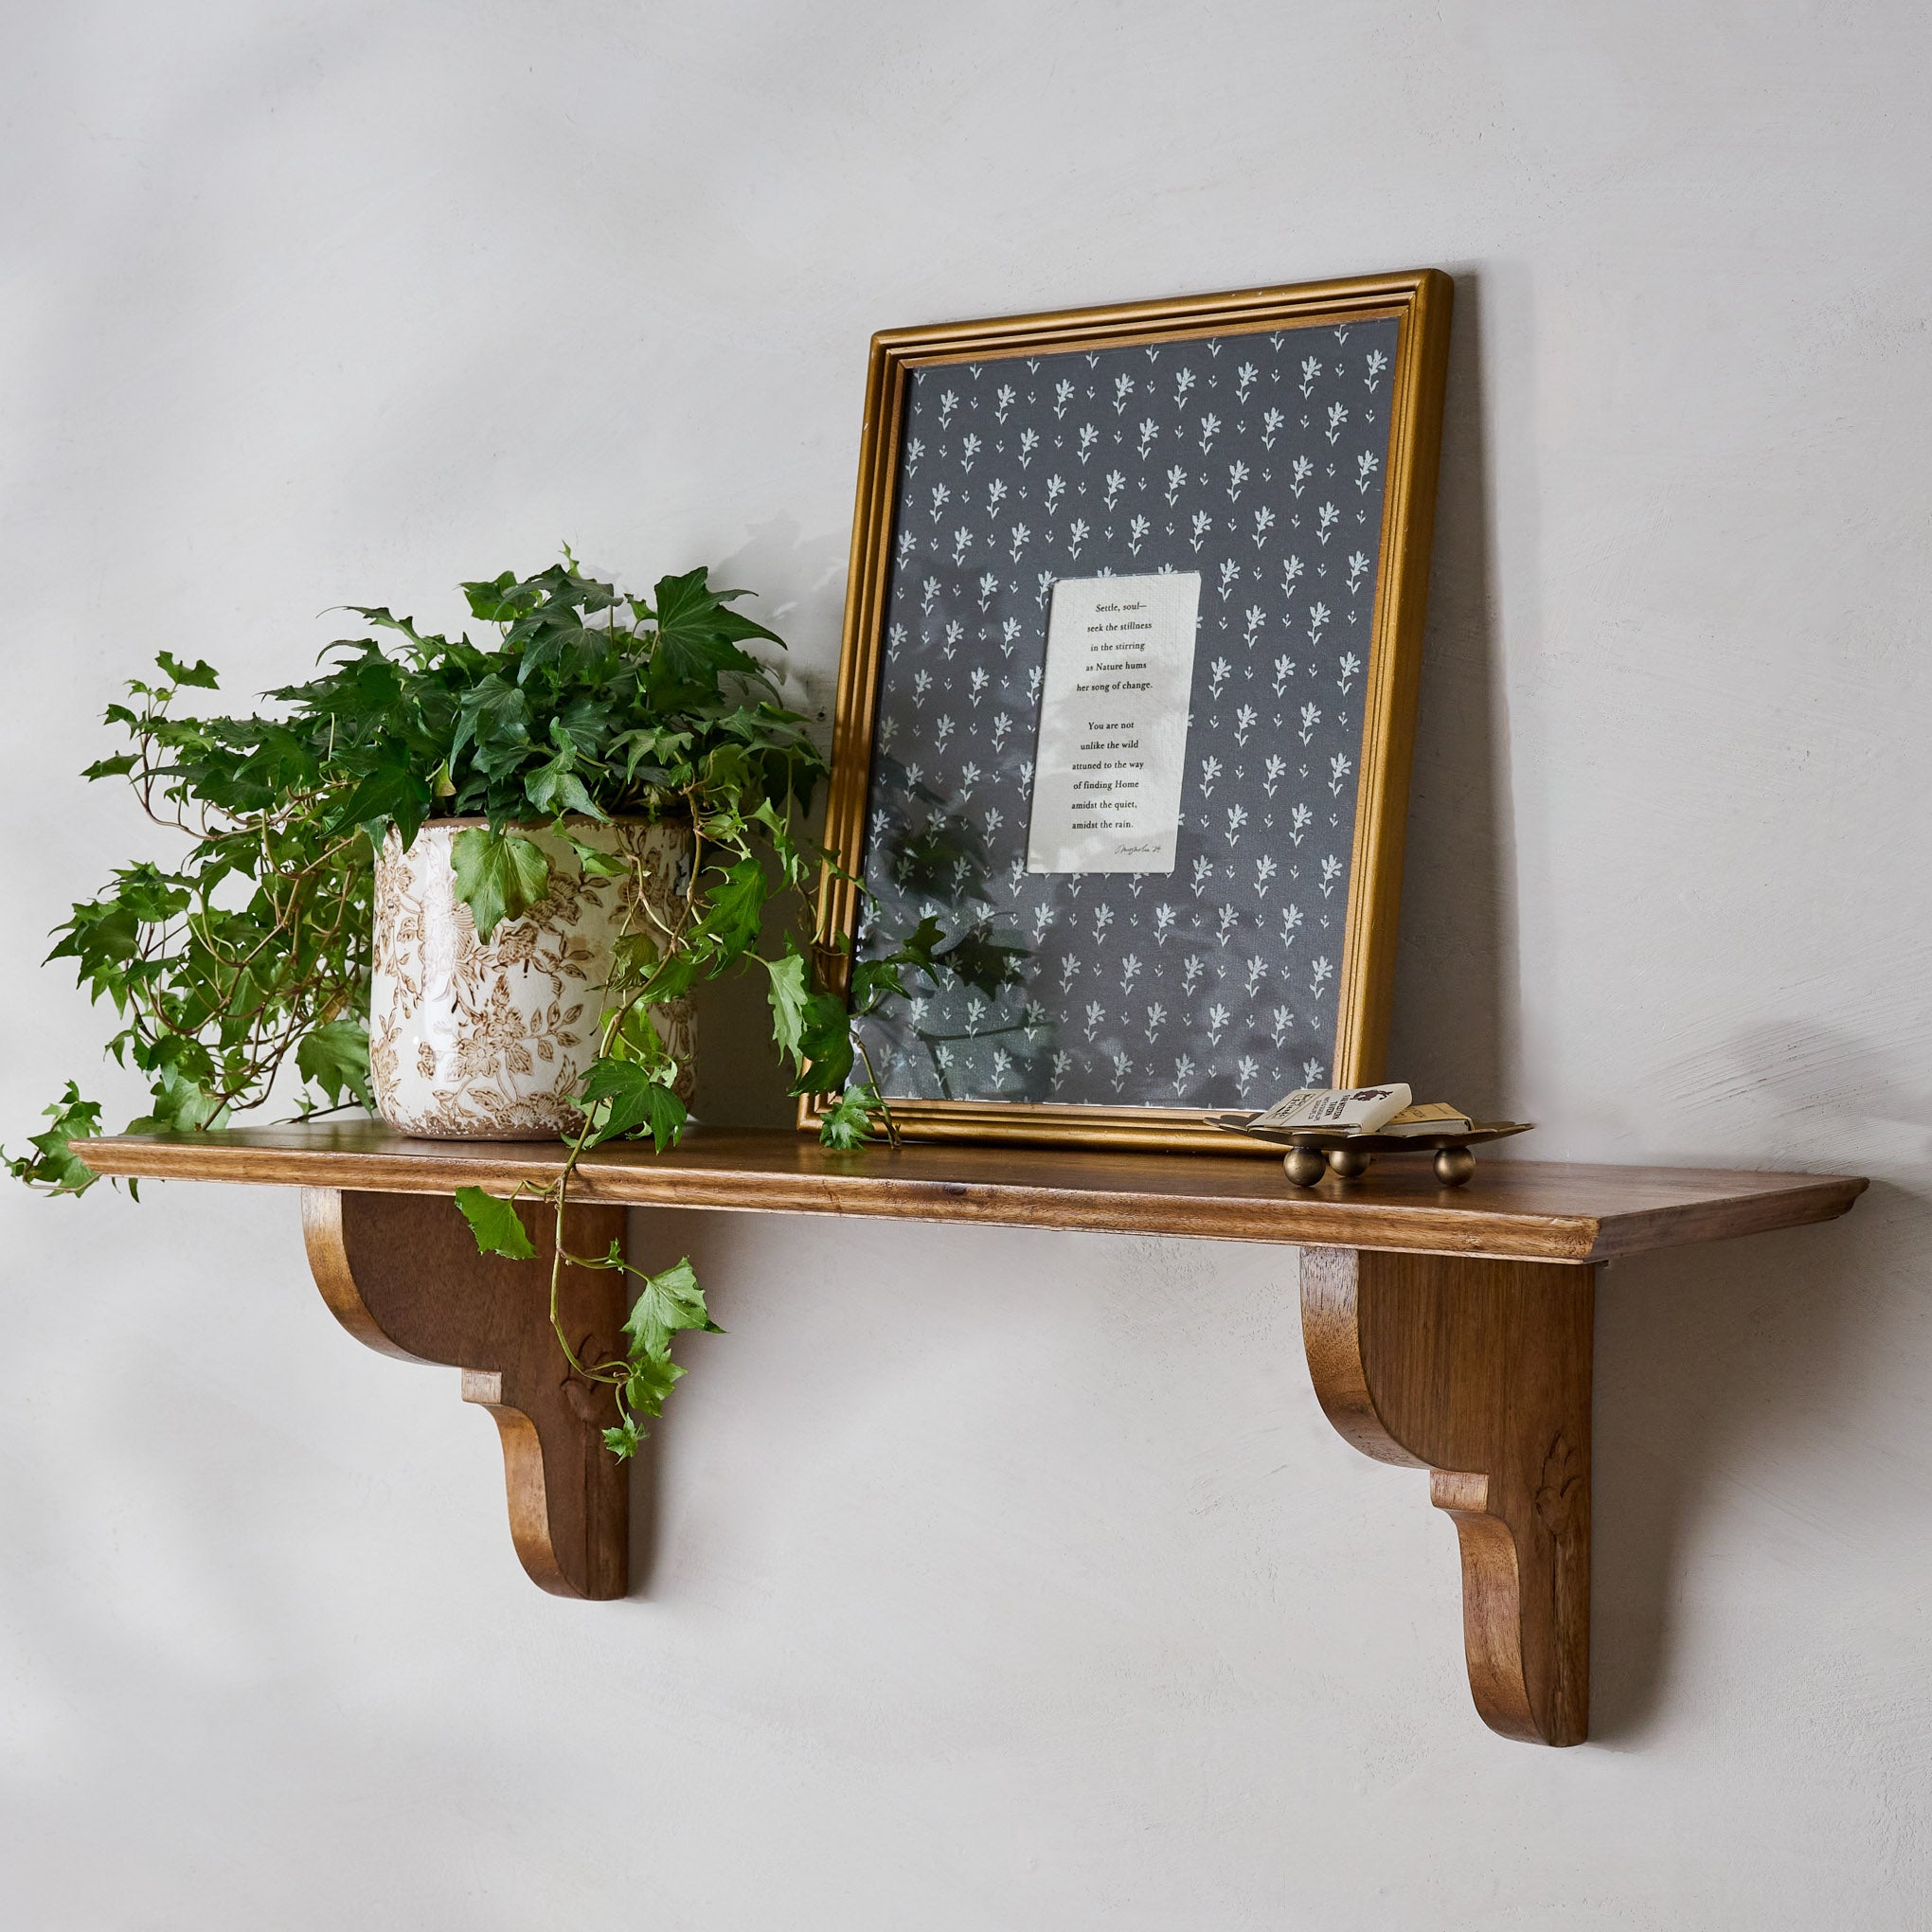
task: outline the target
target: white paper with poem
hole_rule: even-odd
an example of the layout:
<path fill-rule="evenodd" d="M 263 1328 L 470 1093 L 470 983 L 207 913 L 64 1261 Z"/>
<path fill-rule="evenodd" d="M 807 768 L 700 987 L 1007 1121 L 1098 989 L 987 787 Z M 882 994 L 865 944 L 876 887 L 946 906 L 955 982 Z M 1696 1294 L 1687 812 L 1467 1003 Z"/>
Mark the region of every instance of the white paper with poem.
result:
<path fill-rule="evenodd" d="M 1032 873 L 1159 873 L 1173 869 L 1181 803 L 1201 580 L 1198 571 L 1143 576 L 1061 580 L 1054 585 L 1048 626 L 1027 862 Z"/>

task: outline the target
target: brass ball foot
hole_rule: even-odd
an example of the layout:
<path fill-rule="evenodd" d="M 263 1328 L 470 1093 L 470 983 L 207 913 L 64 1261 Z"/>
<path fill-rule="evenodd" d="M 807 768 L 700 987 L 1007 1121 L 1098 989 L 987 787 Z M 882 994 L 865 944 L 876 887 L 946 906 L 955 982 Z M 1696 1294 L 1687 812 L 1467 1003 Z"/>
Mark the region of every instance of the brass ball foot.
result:
<path fill-rule="evenodd" d="M 1455 1188 L 1464 1186 L 1474 1174 L 1476 1164 L 1475 1155 L 1466 1147 L 1449 1147 L 1439 1150 L 1435 1155 L 1434 1170 L 1439 1182 L 1445 1187 Z"/>
<path fill-rule="evenodd" d="M 1284 1155 L 1283 1166 L 1288 1178 L 1296 1185 L 1302 1188 L 1312 1188 L 1319 1182 L 1327 1171 L 1327 1163 L 1320 1150 L 1313 1147 L 1295 1146 Z"/>
<path fill-rule="evenodd" d="M 1327 1164 L 1339 1179 L 1354 1180 L 1367 1172 L 1370 1163 L 1370 1155 L 1359 1150 L 1346 1147 L 1339 1147 L 1328 1151 Z"/>

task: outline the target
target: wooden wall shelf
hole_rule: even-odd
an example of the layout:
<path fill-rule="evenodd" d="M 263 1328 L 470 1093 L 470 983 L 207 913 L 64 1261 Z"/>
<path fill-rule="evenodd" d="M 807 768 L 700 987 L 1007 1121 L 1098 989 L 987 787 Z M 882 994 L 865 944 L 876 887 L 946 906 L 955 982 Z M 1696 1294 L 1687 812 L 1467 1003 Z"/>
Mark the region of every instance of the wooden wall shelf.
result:
<path fill-rule="evenodd" d="M 1619 1256 L 1821 1222 L 1844 1214 L 1867 1183 L 1853 1177 L 1486 1161 L 1463 1190 L 1440 1189 L 1426 1165 L 1382 1164 L 1362 1181 L 1295 1188 L 1276 1162 L 1253 1157 L 929 1145 L 835 1153 L 783 1131 L 694 1131 L 671 1154 L 619 1145 L 591 1154 L 572 1186 L 583 1241 L 599 1250 L 619 1236 L 628 1205 L 858 1215 L 1267 1242 L 1302 1247 L 1303 1334 L 1316 1396 L 1341 1435 L 1372 1458 L 1430 1471 L 1430 1498 L 1455 1520 L 1462 1559 L 1465 1647 L 1472 1693 L 1484 1721 L 1505 1736 L 1557 1745 L 1582 1742 L 1587 1726 L 1591 1339 L 1597 1264 Z M 561 1595 L 607 1600 L 626 1593 L 627 1492 L 622 1470 L 600 1448 L 608 1398 L 567 1374 L 546 1323 L 546 1270 L 478 1257 L 449 1195 L 470 1183 L 502 1193 L 559 1172 L 556 1144 L 411 1141 L 374 1124 L 315 1124 L 197 1135 L 116 1136 L 88 1142 L 88 1163 L 102 1174 L 301 1187 L 310 1261 L 328 1304 L 353 1334 L 385 1351 L 461 1368 L 463 1396 L 492 1408 L 503 1439 L 513 1543 L 533 1581 Z M 564 1270 L 572 1339 L 609 1351 L 624 1311 L 617 1276 Z"/>

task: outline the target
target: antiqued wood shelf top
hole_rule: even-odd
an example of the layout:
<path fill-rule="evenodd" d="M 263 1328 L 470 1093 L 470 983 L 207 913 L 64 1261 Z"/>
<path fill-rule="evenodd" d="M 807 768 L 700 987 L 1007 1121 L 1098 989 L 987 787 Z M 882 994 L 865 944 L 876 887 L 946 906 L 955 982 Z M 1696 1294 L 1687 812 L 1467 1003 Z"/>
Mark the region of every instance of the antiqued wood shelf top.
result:
<path fill-rule="evenodd" d="M 678 1148 L 662 1154 L 631 1143 L 593 1151 L 580 1167 L 571 1194 L 586 1203 L 822 1213 L 1168 1235 L 1577 1263 L 1825 1221 L 1844 1213 L 1868 1183 L 1856 1177 L 1486 1159 L 1462 1190 L 1439 1187 L 1425 1161 L 1383 1162 L 1358 1182 L 1326 1179 L 1311 1191 L 1290 1184 L 1277 1161 L 1247 1155 L 1074 1151 L 963 1144 L 832 1151 L 787 1130 L 693 1129 Z M 443 1193 L 471 1183 L 497 1192 L 554 1179 L 562 1154 L 555 1142 L 441 1142 L 405 1138 L 372 1121 L 97 1138 L 86 1145 L 87 1161 L 102 1175 L 188 1179 L 404 1194 Z"/>

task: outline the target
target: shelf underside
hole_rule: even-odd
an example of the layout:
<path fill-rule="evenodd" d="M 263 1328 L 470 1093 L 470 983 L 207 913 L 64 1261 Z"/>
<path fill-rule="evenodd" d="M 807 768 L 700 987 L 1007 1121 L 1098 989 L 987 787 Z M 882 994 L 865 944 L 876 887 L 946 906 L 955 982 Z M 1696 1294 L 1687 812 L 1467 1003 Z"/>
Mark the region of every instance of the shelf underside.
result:
<path fill-rule="evenodd" d="M 1857 1177 L 1486 1160 L 1464 1189 L 1440 1188 L 1425 1159 L 1383 1161 L 1354 1183 L 1330 1177 L 1311 1190 L 1291 1184 L 1277 1161 L 1250 1156 L 922 1144 L 839 1153 L 788 1131 L 697 1129 L 664 1155 L 630 1143 L 592 1151 L 572 1181 L 572 1197 L 587 1203 L 819 1213 L 1154 1234 L 1578 1263 L 1829 1220 L 1845 1212 L 1867 1184 Z M 501 1192 L 555 1178 L 563 1154 L 556 1142 L 434 1141 L 406 1138 L 373 1121 L 101 1138 L 86 1145 L 88 1163 L 104 1175 L 190 1179 L 393 1193 L 445 1193 L 465 1184 Z"/>

